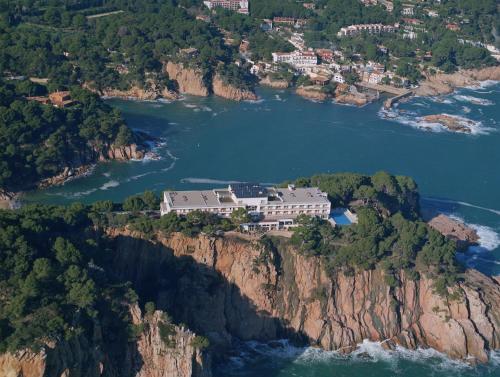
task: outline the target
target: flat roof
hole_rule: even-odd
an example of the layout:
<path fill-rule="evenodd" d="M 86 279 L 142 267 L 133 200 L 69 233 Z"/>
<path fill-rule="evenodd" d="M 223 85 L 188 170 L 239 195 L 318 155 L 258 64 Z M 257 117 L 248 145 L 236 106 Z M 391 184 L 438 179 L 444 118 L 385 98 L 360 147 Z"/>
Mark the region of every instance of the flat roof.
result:
<path fill-rule="evenodd" d="M 304 188 L 297 188 L 293 189 L 285 188 L 279 188 L 273 189 L 277 192 L 284 203 L 322 203 L 326 204 L 330 203 L 330 202 L 324 193 L 316 187 L 308 187 Z"/>
<path fill-rule="evenodd" d="M 331 204 L 326 195 L 316 187 L 296 188 L 292 189 L 288 188 L 270 188 L 259 185 L 251 184 L 238 184 L 236 185 L 231 185 L 231 190 L 236 194 L 237 198 L 262 198 L 268 199 L 269 204 L 277 203 L 296 204 Z M 171 208 L 196 208 L 219 207 L 240 207 L 240 205 L 232 199 L 231 192 L 227 189 L 215 189 L 213 190 L 187 191 L 166 191 L 165 195 L 171 203 Z"/>
<path fill-rule="evenodd" d="M 226 206 L 228 207 L 236 205 L 236 203 L 232 201 L 225 200 L 222 202 L 219 201 L 217 196 L 214 190 L 204 190 L 202 191 L 178 191 L 166 192 L 172 203 L 172 207 L 176 208 L 193 207 L 197 207 L 201 208 L 208 207 L 217 207 Z"/>

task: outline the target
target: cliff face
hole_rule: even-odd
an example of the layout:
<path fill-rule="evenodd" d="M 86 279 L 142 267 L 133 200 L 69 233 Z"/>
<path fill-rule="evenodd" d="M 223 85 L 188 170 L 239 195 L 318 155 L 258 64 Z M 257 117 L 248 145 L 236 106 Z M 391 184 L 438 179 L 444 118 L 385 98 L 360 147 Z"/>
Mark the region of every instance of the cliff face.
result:
<path fill-rule="evenodd" d="M 213 91 L 215 95 L 228 99 L 233 100 L 239 101 L 246 100 L 257 100 L 258 98 L 254 92 L 247 90 L 238 88 L 232 85 L 226 84 L 219 75 L 215 75 L 212 85 L 213 85 Z"/>
<path fill-rule="evenodd" d="M 207 354 L 193 347 L 191 343 L 195 337 L 195 333 L 175 325 L 170 345 L 166 345 L 160 338 L 159 326 L 163 312 L 157 311 L 147 318 L 143 318 L 138 307 L 131 307 L 131 313 L 132 320 L 135 325 L 141 325 L 144 329 L 136 341 L 120 345 L 118 350 L 103 344 L 99 337 L 99 327 L 92 342 L 83 337 L 68 342 L 64 341 L 49 345 L 37 353 L 30 351 L 22 351 L 15 354 L 8 353 L 0 354 L 0 376 L 5 377 L 98 377 L 102 376 L 119 377 L 211 377 L 210 360 Z"/>
<path fill-rule="evenodd" d="M 115 262 L 116 270 L 132 281 L 138 291 L 169 310 L 177 320 L 210 337 L 211 343 L 223 347 L 230 345 L 231 338 L 265 340 L 281 337 L 299 338 L 328 350 L 351 351 L 365 339 L 384 342 L 387 346 L 398 344 L 408 348 L 432 347 L 454 358 L 488 361 L 488 350 L 500 348 L 500 285 L 497 281 L 472 270 L 466 273 L 464 282 L 458 285 L 459 299 L 454 301 L 442 298 L 433 292 L 432 280 L 423 277 L 418 281 L 411 281 L 403 273 L 399 276 L 401 284 L 399 288 L 391 288 L 385 283 L 382 271 L 368 271 L 349 277 L 340 274 L 332 278 L 327 276 L 319 260 L 298 255 L 293 249 L 285 246 L 274 252 L 264 251 L 260 246 L 229 237 L 214 239 L 203 236 L 191 239 L 177 234 L 154 243 L 132 237 L 127 232 L 114 232 L 117 254 Z"/>
<path fill-rule="evenodd" d="M 89 149 L 81 153 L 77 161 L 73 161 L 73 166 L 67 166 L 57 175 L 43 179 L 37 185 L 38 188 L 46 188 L 52 186 L 64 184 L 66 182 L 71 179 L 85 175 L 92 170 L 93 164 L 97 161 L 107 161 L 111 160 L 124 161 L 135 159 L 138 160 L 144 158 L 145 154 L 144 148 L 134 143 L 123 146 L 106 146 L 98 148 Z"/>
<path fill-rule="evenodd" d="M 132 144 L 123 146 L 114 146 L 106 147 L 99 151 L 99 161 L 114 160 L 119 160 L 119 161 L 135 159 L 140 159 L 144 158 L 145 153 L 144 148 L 140 147 L 137 144 L 133 143 Z"/>
<path fill-rule="evenodd" d="M 145 330 L 140 336 L 137 342 L 137 352 L 142 364 L 135 377 L 163 377 L 167 376 L 178 377 L 211 377 L 211 372 L 210 359 L 207 354 L 193 347 L 192 343 L 195 338 L 195 334 L 183 327 L 175 326 L 175 333 L 172 337 L 172 344 L 166 345 L 161 339 L 159 328 L 161 322 L 162 312 L 157 310 L 148 318 L 142 319 L 138 308 L 134 308 L 133 322 L 137 324 L 145 324 Z"/>
<path fill-rule="evenodd" d="M 204 82 L 201 72 L 191 68 L 186 68 L 180 63 L 167 62 L 164 66 L 165 71 L 168 73 L 170 79 L 177 82 L 179 92 L 183 94 L 187 94 L 199 96 L 208 96 L 209 91 Z"/>

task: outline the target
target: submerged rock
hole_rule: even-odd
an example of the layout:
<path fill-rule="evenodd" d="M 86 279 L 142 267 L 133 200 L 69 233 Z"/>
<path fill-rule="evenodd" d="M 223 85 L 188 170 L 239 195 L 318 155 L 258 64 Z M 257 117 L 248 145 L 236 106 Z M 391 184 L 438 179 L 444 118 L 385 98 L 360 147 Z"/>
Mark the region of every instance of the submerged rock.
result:
<path fill-rule="evenodd" d="M 454 132 L 471 133 L 473 128 L 475 124 L 473 121 L 466 119 L 445 114 L 435 114 L 421 117 L 421 122 L 437 123 L 443 126 L 449 130 Z"/>

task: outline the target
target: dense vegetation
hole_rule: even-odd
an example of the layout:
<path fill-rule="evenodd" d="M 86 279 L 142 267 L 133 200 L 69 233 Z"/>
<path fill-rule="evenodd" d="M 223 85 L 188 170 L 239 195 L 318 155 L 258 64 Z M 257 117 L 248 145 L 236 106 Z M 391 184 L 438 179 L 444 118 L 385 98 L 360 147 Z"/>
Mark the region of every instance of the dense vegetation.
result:
<path fill-rule="evenodd" d="M 123 120 L 119 112 L 104 103 L 98 96 L 78 87 L 72 87 L 71 96 L 77 103 L 70 107 L 62 109 L 26 100 L 25 96 L 36 94 L 41 95 L 46 93 L 46 88 L 27 81 L 14 81 L 8 84 L 0 81 L 0 191 L 15 191 L 31 186 L 44 178 L 58 174 L 67 166 L 78 166 L 92 161 L 96 154 L 103 146 L 128 144 L 133 141 L 134 136 Z"/>
<path fill-rule="evenodd" d="M 102 269 L 106 262 L 107 252 L 100 239 L 89 231 L 90 222 L 87 216 L 87 209 L 81 205 L 75 204 L 69 207 L 29 206 L 17 211 L 0 211 L 0 291 L 0 352 L 30 347 L 35 350 L 47 341 L 70 340 L 81 335 L 91 335 L 96 321 L 101 322 L 104 341 L 114 339 L 125 344 L 131 333 L 128 304 L 136 301 L 137 297 L 128 285 L 115 280 L 111 274 Z"/>
<path fill-rule="evenodd" d="M 53 85 L 69 85 L 86 83 L 100 89 L 110 87 L 125 89 L 133 84 L 144 85 L 152 77 L 160 87 L 169 85 L 168 78 L 162 72 L 162 61 L 180 58 L 178 54 L 180 49 L 191 47 L 198 49 L 199 55 L 189 63 L 199 65 L 209 74 L 220 62 L 231 63 L 234 47 L 225 45 L 220 31 L 211 24 L 198 20 L 180 5 L 190 6 L 198 2 L 144 0 L 132 2 L 123 0 L 112 0 L 107 2 L 97 1 L 52 1 L 49 5 L 41 1 L 28 2 L 23 6 L 3 1 L 0 10 L 0 71 L 26 76 L 47 77 Z M 124 12 L 103 17 L 85 18 L 89 14 L 113 11 L 120 10 Z"/>
<path fill-rule="evenodd" d="M 174 232 L 180 232 L 190 237 L 203 233 L 213 236 L 220 236 L 222 231 L 234 230 L 241 223 L 251 221 L 245 210 L 236 211 L 228 220 L 209 213 L 197 211 L 181 217 L 173 213 L 157 218 L 156 213 L 160 199 L 151 191 L 128 198 L 121 204 L 101 200 L 87 207 L 78 203 L 65 207 L 41 205 L 30 205 L 15 211 L 0 211 L 0 288 L 4 294 L 0 298 L 0 352 L 28 347 L 36 349 L 48 341 L 70 340 L 81 335 L 89 335 L 97 321 L 102 324 L 103 340 L 124 342 L 136 338 L 141 329 L 130 324 L 128 305 L 137 301 L 138 297 L 129 286 L 115 275 L 112 268 L 113 244 L 100 230 L 109 227 L 121 228 L 126 227 L 141 234 L 143 238 L 155 238 L 159 233 L 167 237 Z M 418 213 L 418 195 L 416 185 L 412 179 L 380 172 L 372 176 L 345 173 L 337 174 L 325 174 L 295 180 L 297 186 L 317 185 L 327 192 L 334 206 L 347 205 L 356 208 L 359 222 L 347 227 L 332 227 L 327 221 L 302 215 L 291 239 L 301 253 L 323 259 L 329 272 L 351 274 L 358 270 L 384 268 L 387 283 L 392 287 L 398 286 L 399 271 L 404 270 L 409 278 L 416 279 L 423 273 L 435 277 L 435 290 L 443 295 L 460 276 L 461 266 L 455 261 L 455 246 L 421 222 Z M 160 331 L 166 343 L 170 342 L 172 333 L 172 320 L 165 320 Z M 272 239 L 264 237 L 261 241 L 267 250 L 275 248 Z M 198 338 L 195 345 L 201 349 L 209 345 L 205 338 Z M 154 312 L 154 303 L 147 303 L 144 309 L 147 316 Z"/>
<path fill-rule="evenodd" d="M 328 193 L 334 207 L 350 204 L 357 209 L 358 223 L 346 227 L 334 228 L 325 220 L 303 216 L 299 220 L 300 226 L 294 229 L 292 241 L 303 254 L 320 256 L 326 259 L 325 263 L 332 274 L 341 271 L 349 275 L 358 270 L 364 270 L 379 267 L 384 269 L 388 285 L 395 286 L 399 284 L 397 278 L 399 271 L 405 270 L 410 278 L 418 279 L 420 273 L 425 273 L 435 278 L 435 286 L 437 293 L 446 294 L 446 288 L 457 280 L 462 269 L 455 259 L 456 246 L 437 232 L 426 226 L 419 216 L 417 186 L 411 178 L 400 176 L 392 176 L 382 171 L 370 177 L 358 174 L 349 173 L 321 175 L 297 180 L 295 184 L 303 186 L 318 186 Z"/>

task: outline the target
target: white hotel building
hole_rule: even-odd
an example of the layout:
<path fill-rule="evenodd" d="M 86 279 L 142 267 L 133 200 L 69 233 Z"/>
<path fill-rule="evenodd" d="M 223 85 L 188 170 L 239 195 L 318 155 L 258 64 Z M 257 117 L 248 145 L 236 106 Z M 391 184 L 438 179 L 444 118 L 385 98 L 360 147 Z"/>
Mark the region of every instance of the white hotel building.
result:
<path fill-rule="evenodd" d="M 312 51 L 299 51 L 297 50 L 290 53 L 286 53 L 276 52 L 272 53 L 273 61 L 275 63 L 287 63 L 298 69 L 308 67 L 314 66 L 318 64 L 318 58 L 316 54 Z"/>
<path fill-rule="evenodd" d="M 241 225 L 244 229 L 251 230 L 258 228 L 265 230 L 286 229 L 294 225 L 295 218 L 301 214 L 328 219 L 331 211 L 331 204 L 326 194 L 315 187 L 309 188 L 300 188 L 290 185 L 286 188 L 264 187 L 258 184 L 244 183 L 230 184 L 227 189 L 218 189 L 198 191 L 165 191 L 161 205 L 161 216 L 174 211 L 179 215 L 185 215 L 196 210 L 211 212 L 223 217 L 230 217 L 231 213 L 239 208 L 245 208 L 255 220 L 255 222 Z"/>

